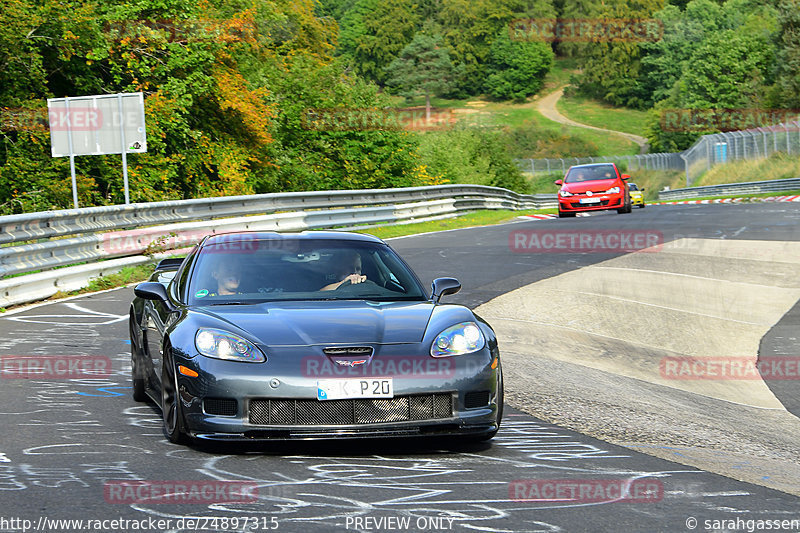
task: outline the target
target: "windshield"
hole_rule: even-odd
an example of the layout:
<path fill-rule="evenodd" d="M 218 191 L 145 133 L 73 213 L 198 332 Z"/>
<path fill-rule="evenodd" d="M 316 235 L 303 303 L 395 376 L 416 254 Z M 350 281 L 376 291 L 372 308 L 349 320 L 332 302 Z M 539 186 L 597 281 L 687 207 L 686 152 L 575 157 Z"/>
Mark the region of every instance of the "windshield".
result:
<path fill-rule="evenodd" d="M 639 190 L 636 184 L 634 183 L 629 183 L 629 190 L 632 191 L 637 191 Z"/>
<path fill-rule="evenodd" d="M 417 278 L 390 248 L 384 244 L 354 241 L 322 239 L 288 239 L 247 241 L 237 246 L 226 243 L 205 246 L 200 250 L 189 288 L 189 305 L 246 304 L 285 300 L 325 300 L 366 299 L 380 301 L 409 300 L 427 300 L 426 296 Z"/>
<path fill-rule="evenodd" d="M 601 180 L 615 179 L 616 175 L 615 168 L 611 165 L 597 165 L 599 166 L 579 167 L 574 167 L 569 170 L 564 181 L 567 183 L 577 183 L 586 181 Z"/>

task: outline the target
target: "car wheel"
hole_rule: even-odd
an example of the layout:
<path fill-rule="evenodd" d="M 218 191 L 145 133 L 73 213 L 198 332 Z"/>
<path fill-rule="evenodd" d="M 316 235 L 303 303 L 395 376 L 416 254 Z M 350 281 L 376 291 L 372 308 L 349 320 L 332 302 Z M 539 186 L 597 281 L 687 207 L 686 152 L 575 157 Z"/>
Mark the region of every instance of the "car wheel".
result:
<path fill-rule="evenodd" d="M 132 314 L 129 320 L 129 332 L 131 347 L 132 377 L 132 396 L 135 402 L 145 402 L 147 398 L 145 387 L 144 373 L 141 361 L 141 352 L 136 341 L 139 337 L 136 331 L 136 325 Z"/>
<path fill-rule="evenodd" d="M 645 204 L 643 202 L 639 207 L 642 209 L 644 209 L 645 208 Z"/>
<path fill-rule="evenodd" d="M 168 354 L 169 350 L 165 346 L 162 368 L 161 379 L 162 383 L 161 387 L 162 391 L 162 416 L 164 425 L 164 429 L 169 441 L 175 444 L 180 444 L 185 442 L 184 426 L 177 382 L 177 376 L 174 364 Z"/>

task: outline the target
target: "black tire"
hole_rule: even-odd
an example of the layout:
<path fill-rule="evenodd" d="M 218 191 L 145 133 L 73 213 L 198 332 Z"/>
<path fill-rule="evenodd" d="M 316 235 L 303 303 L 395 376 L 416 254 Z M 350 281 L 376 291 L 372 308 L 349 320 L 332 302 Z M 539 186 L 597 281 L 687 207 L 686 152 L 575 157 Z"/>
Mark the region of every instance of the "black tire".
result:
<path fill-rule="evenodd" d="M 645 208 L 645 204 L 643 202 L 639 207 L 642 209 L 644 209 Z"/>
<path fill-rule="evenodd" d="M 162 417 L 164 425 L 164 431 L 170 442 L 177 444 L 182 444 L 186 442 L 186 438 L 183 418 L 177 383 L 177 375 L 174 363 L 169 353 L 169 349 L 165 346 L 162 368 L 161 381 L 161 399 Z"/>
<path fill-rule="evenodd" d="M 137 343 L 138 335 L 136 331 L 136 326 L 132 314 L 129 320 L 129 331 L 131 347 L 132 379 L 132 396 L 135 402 L 143 402 L 147 401 L 146 386 L 141 360 L 141 351 Z"/>

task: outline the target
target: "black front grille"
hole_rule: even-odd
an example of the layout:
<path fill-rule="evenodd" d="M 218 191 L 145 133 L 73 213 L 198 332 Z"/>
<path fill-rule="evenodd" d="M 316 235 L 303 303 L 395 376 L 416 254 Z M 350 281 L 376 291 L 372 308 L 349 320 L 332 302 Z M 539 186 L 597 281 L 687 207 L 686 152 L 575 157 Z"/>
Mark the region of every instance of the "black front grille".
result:
<path fill-rule="evenodd" d="M 237 413 L 237 401 L 233 399 L 207 398 L 203 400 L 203 406 L 205 413 L 212 415 L 227 416 L 235 416 Z"/>
<path fill-rule="evenodd" d="M 257 425 L 344 425 L 446 419 L 453 418 L 453 408 L 452 395 L 448 393 L 416 396 L 402 396 L 389 399 L 365 399 L 320 401 L 316 400 L 256 399 L 249 401 L 249 423 Z"/>
<path fill-rule="evenodd" d="M 465 408 L 469 409 L 474 408 L 485 407 L 489 404 L 490 396 L 490 391 L 474 391 L 466 394 L 464 400 Z"/>
<path fill-rule="evenodd" d="M 606 206 L 609 204 L 609 200 L 601 200 L 600 202 L 594 203 L 583 204 L 579 202 L 574 202 L 571 204 L 573 208 L 580 208 L 591 207 Z"/>

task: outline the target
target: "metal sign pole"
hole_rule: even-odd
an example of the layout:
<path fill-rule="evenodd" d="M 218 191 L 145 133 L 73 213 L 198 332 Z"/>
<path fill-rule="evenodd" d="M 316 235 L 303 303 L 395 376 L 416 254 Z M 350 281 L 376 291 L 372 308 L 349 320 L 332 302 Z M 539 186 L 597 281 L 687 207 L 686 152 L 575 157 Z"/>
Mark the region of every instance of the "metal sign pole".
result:
<path fill-rule="evenodd" d="M 124 129 L 125 125 L 122 101 L 122 94 L 117 94 L 118 108 L 120 116 L 120 127 L 121 149 L 122 154 L 123 176 L 124 190 L 125 204 L 130 204 L 129 193 L 127 162 L 127 150 L 125 133 Z"/>
<path fill-rule="evenodd" d="M 67 116 L 66 119 L 69 153 L 72 189 L 73 195 L 73 202 L 76 209 L 78 208 L 78 201 L 74 155 L 72 134 L 71 127 L 71 118 L 69 108 L 69 100 L 66 98 L 65 103 Z"/>

